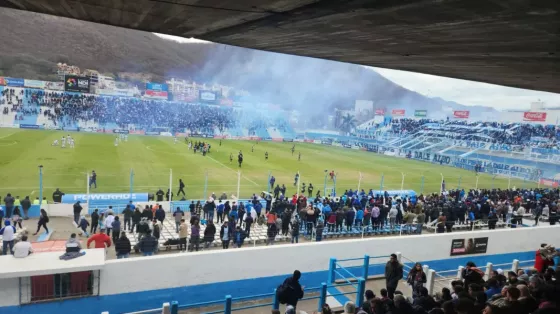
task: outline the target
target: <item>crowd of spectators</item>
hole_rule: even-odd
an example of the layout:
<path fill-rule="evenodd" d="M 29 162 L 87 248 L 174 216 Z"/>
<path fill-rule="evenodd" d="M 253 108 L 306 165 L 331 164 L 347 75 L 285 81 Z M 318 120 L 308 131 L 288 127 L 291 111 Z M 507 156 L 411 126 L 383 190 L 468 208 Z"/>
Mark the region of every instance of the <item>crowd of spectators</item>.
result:
<path fill-rule="evenodd" d="M 506 273 L 501 269 L 494 270 L 488 279 L 484 281 L 484 272 L 477 267 L 475 263 L 468 262 L 462 272 L 462 279 L 450 282 L 452 286 L 443 288 L 433 296 L 428 293 L 428 289 L 424 285 L 427 279 L 419 263 L 409 274 L 406 282 L 413 287 L 412 297 L 403 295 L 400 291 L 393 292 L 391 286 L 381 290 L 379 296 L 369 289 L 365 293 L 365 300 L 363 304 L 357 306 L 351 302 L 347 302 L 344 306 L 344 314 L 510 314 L 551 314 L 560 312 L 560 306 L 558 297 L 560 293 L 560 269 L 551 267 L 520 269 L 516 272 L 510 271 Z M 390 264 L 395 262 L 389 261 L 386 267 L 395 268 Z M 324 310 L 322 314 L 333 313 Z"/>
<path fill-rule="evenodd" d="M 221 133 L 232 127 L 249 128 L 249 134 L 255 134 L 257 129 L 262 128 L 275 127 L 282 130 L 288 129 L 286 120 L 283 116 L 272 117 L 263 113 L 248 115 L 242 110 L 226 106 L 218 106 L 196 103 L 174 102 L 165 100 L 145 99 L 130 97 L 118 97 L 42 90 L 38 89 L 25 89 L 7 88 L 2 91 L 0 103 L 12 106 L 10 110 L 19 114 L 41 114 L 48 118 L 56 126 L 72 126 L 81 121 L 92 121 L 100 125 L 115 125 L 121 128 L 125 128 L 132 124 L 139 129 L 150 130 L 154 128 L 168 128 L 172 131 L 189 130 L 194 133 L 213 134 L 216 129 Z M 8 107 L 4 107 L 4 114 L 7 114 Z"/>
<path fill-rule="evenodd" d="M 489 122 L 476 122 L 422 119 L 396 119 L 391 121 L 391 128 L 394 133 L 402 135 L 407 134 L 412 134 L 422 130 L 428 130 L 443 129 L 454 133 L 463 138 L 470 135 L 479 135 L 477 140 L 490 143 L 514 145 L 530 145 L 531 138 L 535 137 L 546 138 L 550 140 L 546 143 L 542 143 L 543 147 L 550 144 L 554 145 L 560 138 L 560 128 L 555 126 L 550 125 L 511 123 Z M 431 128 L 429 124 L 437 124 L 437 128 Z"/>

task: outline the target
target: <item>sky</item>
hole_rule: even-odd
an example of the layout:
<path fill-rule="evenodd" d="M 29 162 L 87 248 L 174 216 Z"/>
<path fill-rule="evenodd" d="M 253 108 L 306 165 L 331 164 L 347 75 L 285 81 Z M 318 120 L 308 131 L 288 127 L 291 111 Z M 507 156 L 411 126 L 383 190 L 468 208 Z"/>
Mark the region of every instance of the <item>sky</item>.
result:
<path fill-rule="evenodd" d="M 472 105 L 493 107 L 498 110 L 529 110 L 532 102 L 543 101 L 546 107 L 560 107 L 560 94 L 514 88 L 491 84 L 443 77 L 426 74 L 373 67 L 366 67 L 379 73 L 388 79 L 408 89 L 429 97 L 439 97 L 449 101 L 453 101 L 468 106 Z M 193 38 L 186 38 L 155 33 L 156 35 L 169 40 L 173 40 L 182 43 L 209 43 L 209 42 Z"/>
<path fill-rule="evenodd" d="M 560 106 L 560 94 L 514 88 L 491 84 L 443 77 L 426 74 L 388 69 L 369 67 L 390 80 L 404 87 L 429 97 L 439 97 L 450 101 L 454 101 L 464 105 L 481 105 L 493 107 L 499 110 L 525 110 L 529 109 L 532 102 L 543 101 L 547 107 L 553 107 Z"/>

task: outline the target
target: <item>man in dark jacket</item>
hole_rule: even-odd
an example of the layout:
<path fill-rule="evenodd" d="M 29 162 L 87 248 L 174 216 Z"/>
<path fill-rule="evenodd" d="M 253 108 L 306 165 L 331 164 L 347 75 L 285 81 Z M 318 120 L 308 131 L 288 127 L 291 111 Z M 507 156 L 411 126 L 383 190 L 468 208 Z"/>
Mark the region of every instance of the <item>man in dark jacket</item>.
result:
<path fill-rule="evenodd" d="M 97 230 L 99 219 L 98 209 L 95 209 L 93 213 L 91 215 L 91 219 L 90 234 L 94 234 Z"/>
<path fill-rule="evenodd" d="M 161 187 L 156 193 L 156 201 L 158 202 L 162 202 L 163 200 L 164 193 L 161 189 Z"/>
<path fill-rule="evenodd" d="M 146 218 L 148 221 L 152 221 L 153 219 L 153 213 L 151 209 L 150 209 L 148 205 L 146 205 L 142 213 L 142 218 Z"/>
<path fill-rule="evenodd" d="M 140 222 L 142 217 L 142 213 L 140 211 L 138 207 L 137 206 L 132 214 L 132 224 L 129 231 L 132 232 L 138 232 L 137 229 L 137 227 Z"/>
<path fill-rule="evenodd" d="M 29 198 L 29 196 L 26 196 L 24 200 L 21 201 L 21 205 L 23 210 L 23 219 L 25 220 L 29 219 L 28 214 L 28 212 L 31 206 L 31 202 Z"/>
<path fill-rule="evenodd" d="M 125 209 L 123 210 L 122 214 L 124 215 L 123 230 L 126 230 L 128 224 L 128 229 L 131 230 L 132 230 L 131 222 L 132 218 L 133 210 L 132 210 L 130 205 L 127 205 Z"/>
<path fill-rule="evenodd" d="M 75 224 L 79 224 L 79 222 L 81 214 L 81 210 L 83 209 L 80 203 L 80 201 L 78 201 L 73 205 L 74 221 L 77 223 Z M 110 229 L 110 226 L 109 227 Z"/>
<path fill-rule="evenodd" d="M 62 192 L 61 192 L 58 187 L 55 192 L 53 192 L 52 198 L 54 203 L 61 203 L 62 201 L 62 196 L 66 194 Z"/>
<path fill-rule="evenodd" d="M 163 226 L 163 222 L 165 219 L 165 211 L 163 210 L 162 205 L 159 205 L 158 209 L 155 212 L 155 217 Z"/>
<path fill-rule="evenodd" d="M 247 237 L 251 236 L 250 235 L 250 232 L 252 224 L 253 224 L 254 220 L 250 214 L 247 214 L 244 223 L 245 221 L 245 232 Z"/>
<path fill-rule="evenodd" d="M 117 259 L 126 258 L 128 258 L 131 251 L 131 245 L 130 240 L 126 237 L 126 233 L 123 231 L 118 239 L 114 242 L 116 251 Z"/>
<path fill-rule="evenodd" d="M 209 248 L 212 243 L 214 240 L 215 235 L 216 231 L 216 228 L 212 221 L 208 221 L 208 223 L 204 231 L 204 237 L 203 239 L 204 243 L 204 247 L 205 249 Z"/>
<path fill-rule="evenodd" d="M 143 253 L 143 256 L 152 256 L 156 249 L 157 249 L 158 243 L 157 239 L 153 236 L 152 236 L 150 231 L 148 231 L 145 236 L 141 239 L 138 245 L 139 250 Z"/>
<path fill-rule="evenodd" d="M 461 275 L 464 281 L 464 287 L 469 287 L 470 284 L 477 284 L 481 285 L 484 284 L 484 278 L 483 280 L 484 273 L 483 271 L 477 268 L 475 263 L 471 262 L 467 262 L 466 266 L 465 267 L 462 271 Z"/>
<path fill-rule="evenodd" d="M 11 218 L 12 214 L 12 209 L 13 211 L 15 199 L 12 197 L 10 193 L 9 192 L 5 198 L 4 197 L 5 209 L 5 218 Z"/>
<path fill-rule="evenodd" d="M 386 285 L 388 293 L 388 298 L 393 299 L 395 292 L 399 282 L 403 277 L 403 267 L 398 260 L 396 254 L 391 254 L 390 260 L 387 263 L 385 269 L 385 273 Z"/>
<path fill-rule="evenodd" d="M 285 301 L 286 305 L 292 305 L 296 310 L 297 304 L 299 299 L 303 298 L 304 294 L 303 287 L 300 285 L 299 280 L 301 278 L 301 274 L 299 270 L 295 270 L 292 277 L 286 278 L 282 285 L 283 289 L 282 299 Z"/>

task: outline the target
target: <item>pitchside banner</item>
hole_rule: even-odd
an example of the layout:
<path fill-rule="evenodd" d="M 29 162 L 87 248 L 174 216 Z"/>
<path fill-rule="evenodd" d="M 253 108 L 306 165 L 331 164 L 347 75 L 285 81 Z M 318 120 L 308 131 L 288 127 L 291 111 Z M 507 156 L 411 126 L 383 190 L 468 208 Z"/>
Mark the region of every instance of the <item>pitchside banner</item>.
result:
<path fill-rule="evenodd" d="M 403 109 L 393 109 L 392 111 L 392 115 L 395 116 L 404 116 L 405 114 L 405 110 Z"/>
<path fill-rule="evenodd" d="M 166 100 L 168 99 L 168 95 L 167 91 L 162 91 L 146 90 L 144 97 L 149 98 Z"/>
<path fill-rule="evenodd" d="M 547 113 L 545 112 L 524 112 L 523 117 L 523 121 L 534 122 L 542 122 L 546 121 Z"/>
<path fill-rule="evenodd" d="M 385 114 L 385 110 L 383 109 L 376 109 L 375 111 L 375 115 L 383 115 Z"/>
<path fill-rule="evenodd" d="M 470 115 L 470 111 L 454 111 L 453 116 L 454 118 L 459 119 L 468 119 Z"/>
<path fill-rule="evenodd" d="M 131 193 L 133 194 L 125 193 L 95 193 L 93 194 L 89 194 L 89 200 L 98 202 L 105 201 L 120 201 L 127 202 L 130 200 L 137 202 L 143 202 L 148 201 L 148 193 Z M 62 198 L 62 203 L 68 203 L 72 204 L 77 201 L 88 202 L 88 194 L 65 194 Z"/>
<path fill-rule="evenodd" d="M 414 116 L 417 117 L 427 117 L 427 110 L 415 110 L 415 112 Z"/>
<path fill-rule="evenodd" d="M 45 89 L 49 90 L 53 90 L 64 91 L 65 87 L 65 86 L 64 82 L 51 82 L 47 81 L 46 83 L 45 81 Z"/>
<path fill-rule="evenodd" d="M 168 90 L 168 86 L 167 84 L 153 83 L 149 82 L 147 83 L 146 84 L 146 89 L 148 90 L 159 91 L 163 91 L 167 92 Z"/>
<path fill-rule="evenodd" d="M 14 78 L 4 77 L 5 85 L 15 87 L 24 87 L 24 79 L 18 78 Z"/>
<path fill-rule="evenodd" d="M 199 98 L 201 101 L 208 102 L 215 102 L 217 99 L 217 95 L 215 92 L 209 91 L 205 91 L 201 90 L 199 93 Z"/>
<path fill-rule="evenodd" d="M 0 85 L 6 85 L 6 83 L 4 77 L 0 77 Z"/>
<path fill-rule="evenodd" d="M 488 241 L 488 237 L 482 237 L 480 238 L 454 239 L 452 241 L 451 246 L 451 250 L 450 255 L 453 256 L 466 255 L 481 254 L 485 254 L 487 251 Z"/>
<path fill-rule="evenodd" d="M 556 188 L 560 187 L 559 186 L 559 182 L 555 180 L 551 179 L 540 178 L 540 185 Z"/>
<path fill-rule="evenodd" d="M 65 91 L 75 92 L 88 93 L 89 93 L 90 89 L 90 79 L 87 77 L 83 77 L 72 75 L 67 75 L 65 76 L 64 87 Z"/>
<path fill-rule="evenodd" d="M 27 87 L 31 88 L 44 89 L 46 85 L 46 83 L 45 81 L 31 80 L 25 79 L 24 82 L 24 86 Z"/>

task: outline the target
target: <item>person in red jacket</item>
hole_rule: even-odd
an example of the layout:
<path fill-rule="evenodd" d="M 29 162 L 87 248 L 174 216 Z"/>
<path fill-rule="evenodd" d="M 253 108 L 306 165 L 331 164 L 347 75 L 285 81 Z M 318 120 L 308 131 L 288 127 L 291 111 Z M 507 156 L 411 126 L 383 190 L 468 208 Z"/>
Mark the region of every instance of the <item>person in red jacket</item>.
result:
<path fill-rule="evenodd" d="M 546 244 L 541 244 L 541 248 L 536 251 L 534 268 L 540 273 L 544 273 L 549 267 L 554 265 L 553 256 L 551 253 L 555 253 L 554 248 L 551 247 Z"/>
<path fill-rule="evenodd" d="M 100 232 L 93 235 L 88 239 L 87 244 L 87 248 L 89 248 L 91 242 L 94 242 L 94 248 L 107 248 L 111 246 L 111 239 L 105 232 L 105 228 L 103 228 L 98 231 Z"/>

